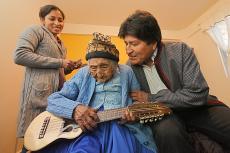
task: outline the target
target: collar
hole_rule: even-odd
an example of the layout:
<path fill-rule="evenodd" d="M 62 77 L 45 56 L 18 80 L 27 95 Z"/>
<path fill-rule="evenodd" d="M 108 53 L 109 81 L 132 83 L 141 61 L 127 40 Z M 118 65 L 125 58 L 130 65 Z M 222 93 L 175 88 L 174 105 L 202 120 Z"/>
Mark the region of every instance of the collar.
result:
<path fill-rule="evenodd" d="M 158 49 L 156 48 L 153 53 L 151 57 L 151 58 L 154 63 L 154 61 L 157 55 Z M 147 64 L 142 64 L 142 66 L 146 67 L 150 67 L 146 65 Z"/>
<path fill-rule="evenodd" d="M 157 54 L 158 50 L 158 48 L 156 48 L 151 57 L 151 58 L 153 62 Z"/>

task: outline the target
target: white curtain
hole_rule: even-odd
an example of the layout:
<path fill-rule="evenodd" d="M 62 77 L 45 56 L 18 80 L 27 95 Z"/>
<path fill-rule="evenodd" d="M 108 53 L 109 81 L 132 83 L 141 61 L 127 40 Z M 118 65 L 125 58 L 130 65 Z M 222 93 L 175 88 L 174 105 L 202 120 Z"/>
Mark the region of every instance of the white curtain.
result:
<path fill-rule="evenodd" d="M 217 22 L 207 30 L 207 31 L 212 38 L 215 42 L 218 48 L 220 57 L 224 68 L 225 73 L 227 77 L 230 77 L 230 16 L 226 16 L 224 19 L 224 20 Z"/>

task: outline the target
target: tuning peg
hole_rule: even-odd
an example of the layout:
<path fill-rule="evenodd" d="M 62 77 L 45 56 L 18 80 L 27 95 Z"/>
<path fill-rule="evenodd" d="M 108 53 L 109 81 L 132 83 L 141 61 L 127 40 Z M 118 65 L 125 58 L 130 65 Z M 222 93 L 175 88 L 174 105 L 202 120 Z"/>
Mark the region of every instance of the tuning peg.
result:
<path fill-rule="evenodd" d="M 148 121 L 153 122 L 153 119 L 152 118 Z"/>
<path fill-rule="evenodd" d="M 155 118 L 154 120 L 156 123 L 157 119 L 157 118 Z"/>
<path fill-rule="evenodd" d="M 143 122 L 147 123 L 148 121 L 148 119 L 147 119 Z"/>
<path fill-rule="evenodd" d="M 144 120 L 140 120 L 140 123 L 143 124 L 144 122 Z"/>

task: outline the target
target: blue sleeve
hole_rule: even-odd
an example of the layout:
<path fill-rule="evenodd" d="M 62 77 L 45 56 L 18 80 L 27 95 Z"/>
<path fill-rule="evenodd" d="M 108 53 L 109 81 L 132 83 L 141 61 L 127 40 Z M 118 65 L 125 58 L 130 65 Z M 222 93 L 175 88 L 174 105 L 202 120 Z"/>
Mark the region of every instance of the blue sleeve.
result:
<path fill-rule="evenodd" d="M 58 116 L 71 119 L 73 111 L 76 106 L 81 103 L 76 101 L 78 97 L 79 93 L 79 90 L 82 84 L 84 76 L 84 70 L 82 69 L 80 69 L 78 73 L 74 75 L 72 79 L 64 83 L 64 84 L 63 88 L 59 91 L 52 94 L 48 97 L 48 102 L 47 111 L 48 111 Z"/>

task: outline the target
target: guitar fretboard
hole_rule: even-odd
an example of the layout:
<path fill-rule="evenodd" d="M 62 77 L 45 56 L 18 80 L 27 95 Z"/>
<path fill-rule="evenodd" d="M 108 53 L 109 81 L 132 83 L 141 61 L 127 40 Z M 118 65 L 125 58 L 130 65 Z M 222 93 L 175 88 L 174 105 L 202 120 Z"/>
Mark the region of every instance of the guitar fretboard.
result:
<path fill-rule="evenodd" d="M 117 109 L 113 109 L 101 111 L 97 112 L 97 114 L 100 120 L 100 122 L 103 122 L 112 120 L 121 118 L 124 113 L 126 109 L 127 108 L 119 108 Z"/>

